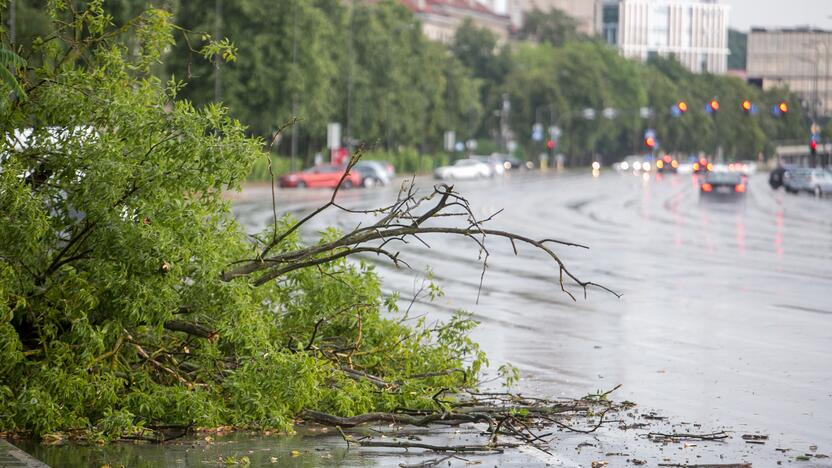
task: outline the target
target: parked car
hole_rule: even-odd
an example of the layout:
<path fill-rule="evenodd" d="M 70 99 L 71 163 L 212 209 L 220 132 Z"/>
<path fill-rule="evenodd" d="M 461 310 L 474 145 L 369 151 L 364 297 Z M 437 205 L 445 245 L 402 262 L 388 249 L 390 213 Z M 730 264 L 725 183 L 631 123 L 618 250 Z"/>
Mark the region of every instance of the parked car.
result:
<path fill-rule="evenodd" d="M 344 174 L 346 167 L 342 165 L 324 164 L 320 164 L 304 170 L 304 171 L 292 173 L 282 176 L 279 180 L 280 187 L 294 188 L 303 188 L 307 187 L 314 188 L 318 187 L 327 188 L 332 188 L 336 187 Z M 362 177 L 360 171 L 354 170 L 349 172 L 343 182 L 342 187 L 348 189 L 354 187 L 360 186 L 362 182 Z"/>
<path fill-rule="evenodd" d="M 778 164 L 778 166 L 770 172 L 769 177 L 769 183 L 770 187 L 774 190 L 778 189 L 784 185 L 785 173 L 787 172 L 787 168 L 783 166 Z"/>
<path fill-rule="evenodd" d="M 392 177 L 388 169 L 383 162 L 371 160 L 366 161 L 362 160 L 355 164 L 354 169 L 361 174 L 362 180 L 360 185 L 364 187 L 371 187 L 379 185 L 384 186 L 390 184 Z"/>
<path fill-rule="evenodd" d="M 534 167 L 528 163 L 525 163 L 516 157 L 511 155 L 500 155 L 499 157 L 502 161 L 504 169 L 507 170 L 530 169 Z"/>
<path fill-rule="evenodd" d="M 481 156 L 477 155 L 471 156 L 471 160 L 472 159 L 479 161 L 489 166 L 491 171 L 491 175 L 502 175 L 505 173 L 506 169 L 504 165 L 504 161 L 499 155 L 493 154 L 489 156 Z"/>
<path fill-rule="evenodd" d="M 370 163 L 381 166 L 386 172 L 388 177 L 388 180 L 392 180 L 396 175 L 395 167 L 389 162 L 385 161 L 371 160 L 367 160 L 361 159 L 359 163 Z"/>
<path fill-rule="evenodd" d="M 747 190 L 746 180 L 741 174 L 734 172 L 709 172 L 704 178 L 700 186 L 700 197 L 714 198 L 718 197 L 726 199 L 743 197 Z"/>
<path fill-rule="evenodd" d="M 436 179 L 470 179 L 491 177 L 492 171 L 488 165 L 479 161 L 472 159 L 462 159 L 457 161 L 451 166 L 443 166 L 438 168 L 433 172 Z"/>
<path fill-rule="evenodd" d="M 811 177 L 811 183 L 813 187 L 813 192 L 815 196 L 820 198 L 831 192 L 832 194 L 832 173 L 827 170 L 817 169 L 813 169 Z"/>
<path fill-rule="evenodd" d="M 805 168 L 792 168 L 790 169 L 786 169 L 783 175 L 783 187 L 787 193 L 797 194 L 801 192 L 812 192 L 814 188 L 812 187 L 810 179 L 811 169 Z"/>
<path fill-rule="evenodd" d="M 825 194 L 832 193 L 832 174 L 826 170 L 822 169 L 799 169 L 797 170 L 789 171 L 789 184 L 786 190 L 792 193 L 797 193 L 804 191 L 813 194 L 817 197 L 823 197 Z"/>

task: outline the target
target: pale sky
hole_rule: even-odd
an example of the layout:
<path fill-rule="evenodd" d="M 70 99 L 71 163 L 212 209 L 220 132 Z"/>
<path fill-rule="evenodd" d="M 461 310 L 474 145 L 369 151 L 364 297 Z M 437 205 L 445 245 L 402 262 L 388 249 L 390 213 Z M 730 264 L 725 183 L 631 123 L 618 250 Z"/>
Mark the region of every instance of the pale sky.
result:
<path fill-rule="evenodd" d="M 807 25 L 832 30 L 832 0 L 722 0 L 722 3 L 730 5 L 729 22 L 732 28 L 738 29 L 746 32 L 752 27 L 790 27 Z"/>

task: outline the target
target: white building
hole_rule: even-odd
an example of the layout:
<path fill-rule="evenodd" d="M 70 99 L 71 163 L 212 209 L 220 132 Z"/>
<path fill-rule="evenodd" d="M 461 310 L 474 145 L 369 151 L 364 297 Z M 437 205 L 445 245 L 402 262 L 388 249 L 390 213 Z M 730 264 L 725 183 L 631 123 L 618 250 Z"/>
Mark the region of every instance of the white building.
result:
<path fill-rule="evenodd" d="M 655 55 L 673 56 L 691 71 L 721 74 L 727 73 L 728 41 L 728 17 L 729 7 L 715 0 L 605 0 L 602 16 L 602 35 L 608 43 L 616 45 L 625 57 L 646 60 Z"/>

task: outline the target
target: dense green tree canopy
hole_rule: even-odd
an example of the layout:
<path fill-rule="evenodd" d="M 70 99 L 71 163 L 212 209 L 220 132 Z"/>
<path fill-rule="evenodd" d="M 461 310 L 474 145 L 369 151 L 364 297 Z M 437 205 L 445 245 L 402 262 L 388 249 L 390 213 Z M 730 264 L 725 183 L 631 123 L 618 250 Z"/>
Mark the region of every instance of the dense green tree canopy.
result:
<path fill-rule="evenodd" d="M 534 9 L 526 14 L 524 19 L 525 21 L 518 34 L 519 39 L 530 40 L 540 43 L 545 43 L 558 46 L 581 39 L 582 37 L 578 30 L 578 22 L 573 18 L 561 10 L 554 8 L 545 12 L 538 9 Z"/>
<path fill-rule="evenodd" d="M 730 54 L 728 58 L 728 70 L 746 70 L 747 52 L 747 34 L 734 29 L 729 29 L 728 44 Z"/>
<path fill-rule="evenodd" d="M 274 130 L 296 116 L 302 120 L 277 141 L 277 152 L 287 155 L 291 150 L 289 134 L 295 133 L 299 154 L 309 163 L 314 153 L 324 149 L 327 122 L 341 122 L 344 136 L 393 153 L 407 147 L 430 153 L 441 149 L 444 131 L 454 130 L 459 138 L 493 139 L 500 120 L 494 116 L 505 92 L 511 96 L 510 124 L 520 146 L 528 156 L 542 149 L 530 140 L 531 125 L 537 120 L 546 125 L 556 122 L 564 129 L 558 150 L 574 154 L 573 162 L 586 162 L 596 152 L 610 158 L 642 150 L 641 136 L 647 127 L 655 128 L 663 149 L 687 153 L 714 151 L 718 141 L 728 157 L 754 157 L 762 151 L 770 155 L 775 141 L 806 137 L 806 127 L 799 99 L 784 90 L 761 91 L 731 77 L 692 74 L 671 59 L 656 58 L 649 65 L 623 59 L 614 49 L 577 34 L 575 20 L 558 11 L 529 13 L 526 23 L 509 44 L 501 44 L 493 33 L 464 21 L 449 46 L 427 41 L 416 18 L 399 1 L 343 2 L 336 0 L 288 0 L 270 4 L 252 0 L 155 0 L 150 3 L 173 14 L 176 44 L 165 51 L 167 67 L 155 66 L 153 73 L 164 81 L 173 76 L 187 84 L 180 93 L 201 106 L 220 98 L 252 133 L 268 139 Z M 18 44 L 28 48 L 34 36 L 51 30 L 45 0 L 18 3 Z M 237 61 L 204 61 L 198 52 L 208 37 L 229 37 L 236 46 Z M 148 2 L 134 0 L 112 0 L 103 4 L 115 25 L 123 25 Z M 744 58 L 743 36 L 731 31 L 732 67 Z M 791 103 L 792 111 L 786 118 L 772 118 L 769 107 L 783 98 Z M 715 117 L 703 113 L 704 102 L 716 96 L 726 105 Z M 743 98 L 756 102 L 760 113 L 749 117 L 737 108 Z M 681 99 L 689 103 L 690 111 L 684 117 L 672 118 L 670 108 Z M 596 110 L 596 119 L 588 121 L 578 117 L 585 107 Z M 613 120 L 600 118 L 605 107 L 618 110 Z M 638 114 L 641 107 L 653 108 L 653 116 L 645 119 Z M 134 47 L 137 41 L 125 38 L 124 44 Z"/>

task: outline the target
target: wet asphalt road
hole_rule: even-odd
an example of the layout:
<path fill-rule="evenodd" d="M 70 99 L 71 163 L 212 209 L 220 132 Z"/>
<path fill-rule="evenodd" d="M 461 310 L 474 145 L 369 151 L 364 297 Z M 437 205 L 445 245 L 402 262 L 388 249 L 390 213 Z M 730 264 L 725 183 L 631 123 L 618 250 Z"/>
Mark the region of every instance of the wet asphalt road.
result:
<path fill-rule="evenodd" d="M 504 229 L 538 238 L 553 237 L 590 245 L 590 250 L 562 247 L 556 249 L 576 276 L 610 287 L 623 295 L 620 299 L 599 290 L 589 290 L 587 299 L 573 286 L 577 303 L 559 290 L 555 266 L 528 246 L 514 256 L 510 244 L 493 238 L 488 244 L 491 254 L 480 300 L 476 302 L 481 267 L 476 246 L 468 239 L 433 237 L 430 249 L 409 244 L 401 253 L 416 271 L 398 269 L 381 260 L 377 266 L 387 289 L 411 294 L 424 267 L 430 266 L 446 295 L 434 305 L 422 305 L 434 318 L 446 318 L 457 307 L 471 311 L 482 324 L 474 334 L 487 352 L 493 367 L 509 361 L 523 372 L 520 390 L 552 396 L 578 396 L 624 384 L 613 396 L 656 410 L 676 421 L 687 421 L 743 433 L 760 432 L 773 438 L 768 448 L 789 447 L 798 455 L 815 444 L 820 452 L 832 453 L 832 201 L 770 191 L 764 175 L 752 176 L 744 203 L 701 203 L 695 179 L 691 175 L 641 176 L 603 172 L 597 179 L 586 173 L 549 174 L 519 173 L 498 179 L 455 183 L 481 217 L 506 209 L 491 224 L 494 229 Z M 271 221 L 269 189 L 253 187 L 235 203 L 235 214 L 252 231 Z M 306 213 L 330 197 L 326 190 L 278 191 L 278 210 Z M 352 208 L 379 207 L 395 199 L 397 186 L 377 189 L 347 191 L 338 199 Z M 330 224 L 349 230 L 359 218 L 342 212 L 327 211 L 307 228 L 306 236 Z M 425 191 L 435 182 L 416 178 Z"/>

